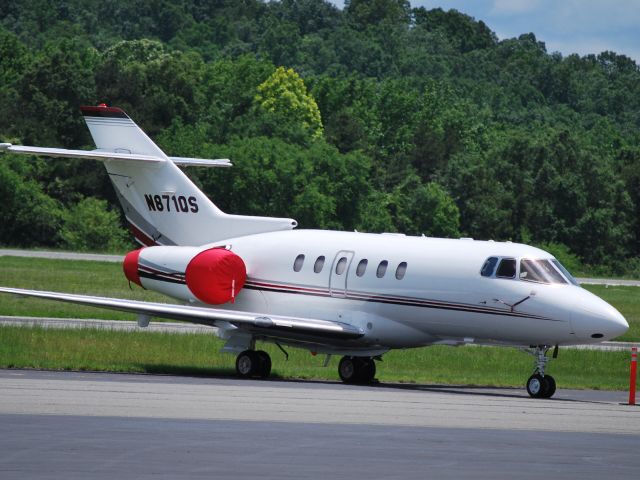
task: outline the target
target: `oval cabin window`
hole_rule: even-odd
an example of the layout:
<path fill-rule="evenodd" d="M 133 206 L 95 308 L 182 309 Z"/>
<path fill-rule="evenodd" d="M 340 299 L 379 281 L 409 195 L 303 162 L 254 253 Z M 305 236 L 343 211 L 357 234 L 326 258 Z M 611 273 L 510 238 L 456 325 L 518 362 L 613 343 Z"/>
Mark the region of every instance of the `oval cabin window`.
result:
<path fill-rule="evenodd" d="M 299 272 L 302 268 L 304 262 L 305 256 L 304 254 L 299 254 L 296 258 L 293 265 L 293 269 L 295 272 Z"/>
<path fill-rule="evenodd" d="M 377 268 L 376 274 L 377 278 L 383 278 L 385 274 L 387 269 L 388 263 L 388 261 L 384 260 L 382 261 L 381 261 Z"/>
<path fill-rule="evenodd" d="M 325 261 L 325 257 L 323 256 L 319 256 L 316 260 L 314 264 L 314 271 L 315 273 L 319 273 L 322 271 Z"/>
<path fill-rule="evenodd" d="M 358 277 L 362 277 L 365 273 L 368 262 L 367 259 L 362 259 L 358 264 L 357 268 L 356 269 L 356 274 Z"/>
<path fill-rule="evenodd" d="M 346 268 L 347 264 L 347 258 L 345 257 L 341 257 L 337 263 L 336 265 L 335 272 L 338 275 L 342 275 L 344 272 Z"/>
<path fill-rule="evenodd" d="M 397 267 L 395 275 L 396 279 L 401 280 L 404 278 L 406 272 L 407 266 L 407 262 L 401 262 Z"/>

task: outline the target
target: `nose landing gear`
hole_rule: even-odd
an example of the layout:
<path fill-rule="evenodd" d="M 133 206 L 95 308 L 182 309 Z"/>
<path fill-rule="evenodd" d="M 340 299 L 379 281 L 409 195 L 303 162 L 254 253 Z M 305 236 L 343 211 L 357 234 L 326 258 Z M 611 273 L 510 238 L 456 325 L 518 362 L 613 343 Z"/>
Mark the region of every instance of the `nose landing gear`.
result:
<path fill-rule="evenodd" d="M 535 366 L 533 375 L 527 380 L 526 386 L 528 394 L 534 398 L 551 398 L 554 394 L 556 390 L 556 383 L 553 377 L 544 373 L 546 365 L 549 359 L 546 355 L 550 347 L 546 346 L 538 346 L 533 349 L 525 351 L 535 357 Z M 557 346 L 554 352 L 554 358 L 557 358 Z"/>

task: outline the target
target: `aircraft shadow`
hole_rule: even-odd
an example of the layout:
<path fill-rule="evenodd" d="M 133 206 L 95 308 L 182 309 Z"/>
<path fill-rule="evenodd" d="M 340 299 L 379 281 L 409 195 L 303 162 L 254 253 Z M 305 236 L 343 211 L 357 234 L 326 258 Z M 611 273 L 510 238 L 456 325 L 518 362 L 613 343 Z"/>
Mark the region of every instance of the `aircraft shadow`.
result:
<path fill-rule="evenodd" d="M 476 396 L 502 398 L 517 398 L 528 399 L 529 397 L 524 388 L 520 390 L 513 387 L 503 387 L 468 385 L 424 384 L 390 383 L 376 381 L 370 385 L 345 385 L 349 388 L 366 389 L 381 389 L 423 392 L 434 392 L 445 393 L 463 396 Z M 227 368 L 218 368 L 179 366 L 164 364 L 140 364 L 139 366 L 145 373 L 153 375 L 173 375 L 185 378 L 215 378 L 229 380 L 237 379 L 235 370 Z M 342 382 L 334 380 L 300 379 L 285 378 L 273 373 L 269 379 L 246 380 L 250 382 L 275 382 L 295 384 L 304 384 L 310 386 L 326 385 L 335 387 L 344 385 Z M 580 403 L 603 404 L 608 402 L 589 399 L 567 398 L 554 397 L 545 401 L 573 403 Z"/>

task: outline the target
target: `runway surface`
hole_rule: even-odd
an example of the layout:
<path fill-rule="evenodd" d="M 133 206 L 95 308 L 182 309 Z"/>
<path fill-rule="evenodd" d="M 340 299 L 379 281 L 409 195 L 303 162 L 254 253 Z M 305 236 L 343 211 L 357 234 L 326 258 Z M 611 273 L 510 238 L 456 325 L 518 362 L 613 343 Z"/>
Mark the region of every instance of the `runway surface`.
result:
<path fill-rule="evenodd" d="M 0 370 L 0 479 L 21 478 L 301 478 L 526 478 L 627 478 L 638 473 L 640 457 L 637 453 L 640 436 L 640 408 L 619 404 L 627 399 L 624 392 L 562 391 L 553 400 L 533 400 L 522 390 L 432 386 L 384 385 L 360 388 L 329 382 L 245 381 L 217 378 Z"/>

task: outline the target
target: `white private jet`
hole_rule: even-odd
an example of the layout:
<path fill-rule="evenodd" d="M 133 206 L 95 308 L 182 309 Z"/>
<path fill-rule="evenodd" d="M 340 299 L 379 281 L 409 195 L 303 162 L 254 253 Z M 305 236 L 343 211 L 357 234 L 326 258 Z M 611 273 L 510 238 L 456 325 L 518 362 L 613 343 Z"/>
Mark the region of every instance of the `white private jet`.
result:
<path fill-rule="evenodd" d="M 151 317 L 174 319 L 217 327 L 216 333 L 226 341 L 223 351 L 237 353 L 236 368 L 239 377 L 267 377 L 272 369 L 269 354 L 255 349 L 256 340 L 306 349 L 314 353 L 343 356 L 338 368 L 340 378 L 347 383 L 368 383 L 374 379 L 377 361 L 389 350 L 438 345 L 488 344 L 520 347 L 535 356 L 535 370 L 526 383 L 528 393 L 535 398 L 550 398 L 557 388 L 553 377 L 544 373 L 549 350 L 558 346 L 601 342 L 621 335 L 629 329 L 626 320 L 614 307 L 579 286 L 569 272 L 549 253 L 526 245 L 511 243 L 318 230 L 294 230 L 298 223 L 293 219 L 228 215 L 217 208 L 177 166 L 231 166 L 229 160 L 207 160 L 167 156 L 122 110 L 104 105 L 80 109 L 98 149 L 85 151 L 0 144 L 0 150 L 34 155 L 102 160 L 113 183 L 133 235 L 143 247 L 126 255 L 123 266 L 127 280 L 182 301 L 179 305 L 0 287 L 1 292 L 68 302 L 136 313 L 140 327 L 147 326 Z"/>

